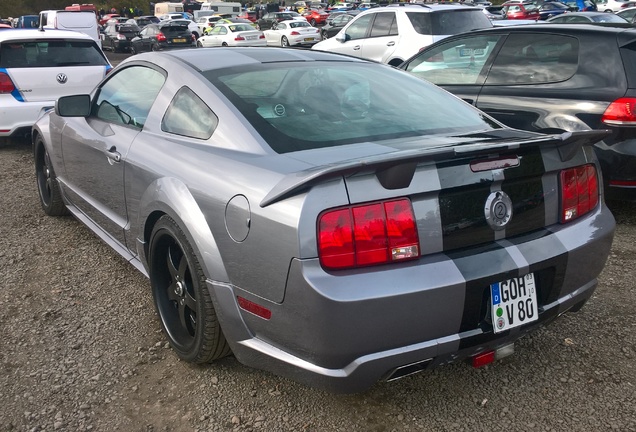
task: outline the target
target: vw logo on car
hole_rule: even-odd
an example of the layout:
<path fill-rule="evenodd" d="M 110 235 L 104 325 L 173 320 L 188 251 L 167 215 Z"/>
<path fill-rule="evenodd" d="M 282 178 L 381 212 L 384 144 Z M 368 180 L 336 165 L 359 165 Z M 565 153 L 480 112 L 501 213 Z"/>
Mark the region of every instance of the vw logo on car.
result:
<path fill-rule="evenodd" d="M 65 84 L 68 80 L 68 79 L 67 75 L 63 73 L 59 73 L 56 77 L 57 82 L 61 84 Z"/>

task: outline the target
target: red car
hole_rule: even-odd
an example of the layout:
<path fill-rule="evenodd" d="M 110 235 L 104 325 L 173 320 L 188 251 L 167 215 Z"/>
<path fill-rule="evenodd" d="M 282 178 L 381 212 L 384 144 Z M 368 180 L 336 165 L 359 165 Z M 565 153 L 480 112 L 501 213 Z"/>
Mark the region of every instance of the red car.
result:
<path fill-rule="evenodd" d="M 113 18 L 119 17 L 122 15 L 114 13 L 109 13 L 111 14 L 106 14 L 99 20 L 99 24 L 103 26 L 104 25 L 105 25 L 107 21 Z"/>
<path fill-rule="evenodd" d="M 257 20 L 257 12 L 255 11 L 244 11 L 240 16 L 239 14 L 237 18 L 245 19 L 250 21 L 254 24 Z"/>
<path fill-rule="evenodd" d="M 540 12 L 537 6 L 531 3 L 513 2 L 507 2 L 503 4 L 502 12 L 507 19 L 519 19 L 536 20 L 540 19 Z"/>
<path fill-rule="evenodd" d="M 323 10 L 314 9 L 310 9 L 301 14 L 303 15 L 312 26 L 321 25 L 325 24 L 327 18 L 329 14 Z"/>

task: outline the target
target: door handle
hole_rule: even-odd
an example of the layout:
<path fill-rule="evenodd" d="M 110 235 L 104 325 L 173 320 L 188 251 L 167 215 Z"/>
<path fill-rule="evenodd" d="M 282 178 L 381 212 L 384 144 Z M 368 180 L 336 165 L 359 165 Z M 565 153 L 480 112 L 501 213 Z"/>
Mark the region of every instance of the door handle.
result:
<path fill-rule="evenodd" d="M 395 45 L 395 41 L 391 41 L 386 44 L 388 46 L 393 46 Z"/>
<path fill-rule="evenodd" d="M 108 160 L 109 158 L 109 163 L 114 164 L 112 163 L 117 163 L 121 162 L 121 155 L 120 153 L 116 151 L 116 147 L 114 146 L 107 150 L 106 153 Z"/>
<path fill-rule="evenodd" d="M 358 46 L 353 47 L 353 50 L 360 50 L 361 46 L 357 45 Z"/>

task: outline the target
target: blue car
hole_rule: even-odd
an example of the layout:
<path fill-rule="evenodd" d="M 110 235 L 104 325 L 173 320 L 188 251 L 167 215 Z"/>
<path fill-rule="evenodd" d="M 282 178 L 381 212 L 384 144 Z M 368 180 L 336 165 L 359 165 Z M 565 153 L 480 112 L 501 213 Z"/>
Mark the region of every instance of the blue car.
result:
<path fill-rule="evenodd" d="M 546 2 L 539 6 L 540 20 L 545 20 L 575 9 L 559 1 L 554 2 Z"/>

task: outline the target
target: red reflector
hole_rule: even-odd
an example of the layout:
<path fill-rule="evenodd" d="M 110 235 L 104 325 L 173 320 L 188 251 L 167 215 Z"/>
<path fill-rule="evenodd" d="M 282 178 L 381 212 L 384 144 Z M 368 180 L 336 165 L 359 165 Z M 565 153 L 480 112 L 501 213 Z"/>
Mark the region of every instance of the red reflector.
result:
<path fill-rule="evenodd" d="M 299 35 L 300 35 L 300 33 L 296 31 L 293 31 L 289 34 L 291 35 L 296 35 L 294 36 Z"/>
<path fill-rule="evenodd" d="M 11 131 L 8 129 L 6 130 L 0 130 L 0 133 L 7 133 Z"/>
<path fill-rule="evenodd" d="M 561 213 L 560 217 L 561 223 L 565 223 L 577 219 L 595 208 L 598 203 L 599 196 L 598 181 L 595 167 L 592 165 L 586 165 L 561 171 L 560 175 L 561 185 Z"/>
<path fill-rule="evenodd" d="M 406 199 L 389 201 L 355 206 L 327 211 L 320 216 L 318 226 L 318 250 L 321 263 L 325 268 L 339 269 L 387 263 L 394 261 L 417 258 L 419 254 L 419 241 L 415 219 L 410 201 Z"/>
<path fill-rule="evenodd" d="M 262 33 L 259 37 L 259 39 L 265 39 L 264 33 L 263 35 Z"/>
<path fill-rule="evenodd" d="M 267 320 L 271 319 L 271 310 L 268 309 L 244 298 L 239 296 L 237 296 L 238 303 L 240 308 L 256 315 Z"/>
<path fill-rule="evenodd" d="M 626 181 L 612 180 L 609 182 L 610 186 L 629 187 L 636 187 L 636 181 Z"/>
<path fill-rule="evenodd" d="M 636 98 L 619 98 L 610 104 L 604 113 L 601 120 L 605 124 L 618 126 L 621 125 L 631 125 L 636 124 Z"/>
<path fill-rule="evenodd" d="M 236 38 L 235 36 L 235 41 L 241 41 L 245 40 L 245 38 L 241 36 L 237 36 Z"/>
<path fill-rule="evenodd" d="M 472 366 L 476 368 L 484 366 L 493 362 L 494 362 L 495 358 L 495 351 L 488 351 L 490 352 L 483 353 L 472 357 Z"/>
<path fill-rule="evenodd" d="M 5 93 L 10 93 L 14 91 L 15 87 L 12 81 L 9 76 L 5 73 L 0 73 L 0 94 Z"/>

